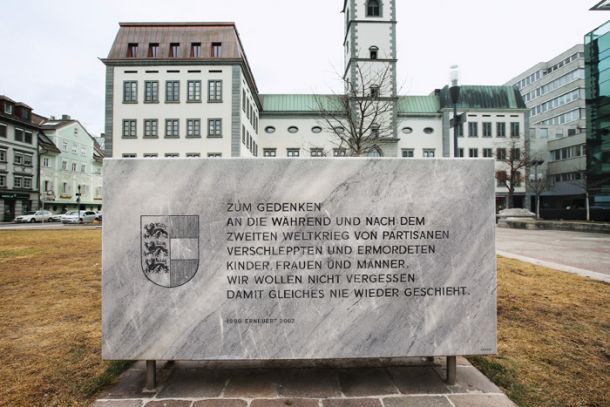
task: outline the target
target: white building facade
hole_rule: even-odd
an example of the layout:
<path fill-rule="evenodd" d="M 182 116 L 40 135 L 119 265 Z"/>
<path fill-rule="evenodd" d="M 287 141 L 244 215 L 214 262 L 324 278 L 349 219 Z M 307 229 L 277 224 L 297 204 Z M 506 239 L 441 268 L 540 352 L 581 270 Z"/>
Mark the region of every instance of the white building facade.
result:
<path fill-rule="evenodd" d="M 584 207 L 585 185 L 584 173 L 586 169 L 586 127 L 585 68 L 584 45 L 580 44 L 572 47 L 546 62 L 540 62 L 510 80 L 506 85 L 513 85 L 520 91 L 529 110 L 528 117 L 530 125 L 530 155 L 532 159 L 545 160 L 538 174 L 547 178 L 546 190 L 542 194 L 542 208 L 557 209 Z"/>
<path fill-rule="evenodd" d="M 106 156 L 131 158 L 246 157 L 339 157 L 351 154 L 323 118 L 323 104 L 335 105 L 341 95 L 265 95 L 259 93 L 234 23 L 122 23 L 107 59 L 102 60 L 106 66 L 106 123 L 105 136 Z M 401 96 L 397 94 L 396 0 L 345 0 L 343 6 L 345 16 L 344 55 L 345 59 L 343 79 L 347 96 L 354 87 L 362 90 L 359 96 L 383 100 L 389 107 L 370 124 L 388 127 L 388 131 L 380 135 L 374 154 L 386 157 L 424 158 L 453 156 L 452 130 L 449 126 L 453 107 L 449 99 L 447 87 L 423 96 Z M 528 136 L 527 109 L 518 91 L 511 86 L 463 86 L 457 110 L 468 113 L 468 122 L 459 141 L 465 157 L 496 157 L 498 151 L 511 145 L 524 150 Z M 498 206 L 505 207 L 506 188 L 497 186 Z M 525 188 L 520 184 L 514 193 L 522 202 Z M 503 165 L 499 160 L 496 167 L 501 171 Z"/>
<path fill-rule="evenodd" d="M 68 210 L 75 210 L 78 206 L 82 210 L 102 210 L 102 167 L 103 153 L 93 138 L 80 122 L 64 115 L 61 120 L 51 119 L 43 122 L 41 128 L 48 139 L 56 148 L 49 148 L 41 151 L 40 188 L 40 197 L 43 208 L 56 213 L 62 213 Z"/>

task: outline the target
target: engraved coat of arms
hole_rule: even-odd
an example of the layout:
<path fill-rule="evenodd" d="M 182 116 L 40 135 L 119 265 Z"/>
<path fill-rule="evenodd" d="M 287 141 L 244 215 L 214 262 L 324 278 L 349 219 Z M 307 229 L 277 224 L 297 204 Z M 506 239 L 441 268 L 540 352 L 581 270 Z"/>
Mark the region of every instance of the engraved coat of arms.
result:
<path fill-rule="evenodd" d="M 153 283 L 163 287 L 171 288 L 180 286 L 191 280 L 198 271 L 199 263 L 199 215 L 171 215 L 161 216 L 143 215 L 141 219 L 141 265 L 145 276 Z"/>

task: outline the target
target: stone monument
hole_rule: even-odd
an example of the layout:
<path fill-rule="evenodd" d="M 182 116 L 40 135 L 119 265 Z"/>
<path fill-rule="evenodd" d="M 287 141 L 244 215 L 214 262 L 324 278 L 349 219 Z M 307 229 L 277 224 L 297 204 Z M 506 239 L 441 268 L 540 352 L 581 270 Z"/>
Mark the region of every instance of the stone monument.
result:
<path fill-rule="evenodd" d="M 496 302 L 494 160 L 340 159 L 245 159 L 158 160 L 110 159 L 104 161 L 103 298 L 103 355 L 104 359 L 146 360 L 225 360 L 318 359 L 492 354 L 496 352 Z"/>

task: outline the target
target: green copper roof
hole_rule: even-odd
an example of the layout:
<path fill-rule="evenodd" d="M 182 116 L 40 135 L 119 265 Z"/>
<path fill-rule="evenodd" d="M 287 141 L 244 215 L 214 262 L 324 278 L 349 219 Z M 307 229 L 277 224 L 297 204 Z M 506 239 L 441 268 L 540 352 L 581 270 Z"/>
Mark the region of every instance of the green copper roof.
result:
<path fill-rule="evenodd" d="M 332 111 L 333 105 L 337 111 L 339 96 L 335 95 L 292 94 L 268 94 L 260 96 L 263 106 L 263 113 L 305 113 L 309 112 L 314 113 L 320 112 L 320 103 L 326 111 Z"/>
<path fill-rule="evenodd" d="M 490 86 L 464 85 L 460 87 L 460 96 L 457 104 L 458 108 L 491 109 L 527 109 L 520 92 L 515 88 L 511 86 Z M 445 86 L 440 92 L 440 100 L 441 108 L 453 108 L 449 92 L 449 87 Z"/>
<path fill-rule="evenodd" d="M 433 95 L 431 96 L 403 96 L 399 97 L 398 104 L 398 114 L 419 113 L 438 113 L 440 109 L 440 102 L 438 96 Z"/>

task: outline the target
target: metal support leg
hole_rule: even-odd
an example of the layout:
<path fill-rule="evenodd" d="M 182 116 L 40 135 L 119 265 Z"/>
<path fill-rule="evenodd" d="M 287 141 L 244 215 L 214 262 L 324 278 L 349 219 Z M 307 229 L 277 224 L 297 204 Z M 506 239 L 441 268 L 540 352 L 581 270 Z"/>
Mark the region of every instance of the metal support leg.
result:
<path fill-rule="evenodd" d="M 454 385 L 456 381 L 456 356 L 447 356 L 446 361 L 447 376 L 446 379 L 447 384 L 452 385 Z"/>
<path fill-rule="evenodd" d="M 147 360 L 146 363 L 146 379 L 145 390 L 153 391 L 156 387 L 156 361 L 154 360 Z"/>

